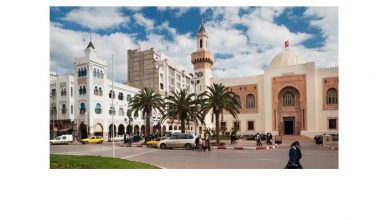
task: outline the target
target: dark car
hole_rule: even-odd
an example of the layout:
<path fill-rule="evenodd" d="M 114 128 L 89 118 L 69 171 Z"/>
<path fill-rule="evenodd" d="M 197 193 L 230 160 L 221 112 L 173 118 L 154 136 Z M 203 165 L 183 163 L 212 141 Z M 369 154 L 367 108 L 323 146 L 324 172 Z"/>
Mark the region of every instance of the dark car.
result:
<path fill-rule="evenodd" d="M 314 138 L 315 143 L 318 144 L 322 144 L 323 142 L 323 135 L 316 135 Z"/>
<path fill-rule="evenodd" d="M 139 141 L 143 139 L 141 138 L 143 137 L 136 135 L 132 137 L 131 140 L 133 142 L 139 142 Z"/>

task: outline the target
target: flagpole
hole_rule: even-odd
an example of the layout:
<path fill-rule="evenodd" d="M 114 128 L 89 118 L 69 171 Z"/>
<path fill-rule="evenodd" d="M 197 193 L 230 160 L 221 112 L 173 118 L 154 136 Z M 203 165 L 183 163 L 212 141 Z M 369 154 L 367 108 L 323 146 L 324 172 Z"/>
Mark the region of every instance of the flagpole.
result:
<path fill-rule="evenodd" d="M 115 132 L 114 127 L 114 116 L 115 112 L 114 101 L 114 75 L 113 54 L 112 55 L 112 94 L 111 92 L 112 106 L 113 109 L 112 114 L 112 141 L 113 143 L 112 148 L 113 158 L 115 158 L 115 143 L 114 136 Z"/>

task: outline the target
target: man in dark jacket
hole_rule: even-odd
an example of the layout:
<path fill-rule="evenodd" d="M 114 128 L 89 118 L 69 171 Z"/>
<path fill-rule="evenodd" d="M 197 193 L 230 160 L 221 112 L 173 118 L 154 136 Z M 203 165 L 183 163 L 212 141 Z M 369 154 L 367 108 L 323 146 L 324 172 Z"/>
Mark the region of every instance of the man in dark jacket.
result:
<path fill-rule="evenodd" d="M 300 146 L 300 144 L 297 140 L 296 142 L 296 150 L 297 158 L 296 163 L 297 161 L 297 168 L 299 169 L 303 169 L 302 164 L 301 166 L 300 159 L 302 158 L 302 154 Z"/>
<path fill-rule="evenodd" d="M 289 160 L 285 168 L 286 169 L 299 169 L 299 167 L 298 163 L 299 163 L 298 159 L 297 146 L 300 144 L 298 143 L 300 142 L 296 141 L 290 146 L 289 155 Z"/>

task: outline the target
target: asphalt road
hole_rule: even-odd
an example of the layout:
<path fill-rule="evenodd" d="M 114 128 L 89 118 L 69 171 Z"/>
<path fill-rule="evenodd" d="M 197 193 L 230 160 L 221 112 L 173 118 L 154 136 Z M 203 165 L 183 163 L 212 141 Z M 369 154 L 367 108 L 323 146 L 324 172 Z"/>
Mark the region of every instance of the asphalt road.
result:
<path fill-rule="evenodd" d="M 281 169 L 286 165 L 288 158 L 289 143 L 285 143 L 276 149 L 264 150 L 219 150 L 215 149 L 209 152 L 202 152 L 177 149 L 173 150 L 165 150 L 142 147 L 121 147 L 116 144 L 115 151 L 115 157 L 134 161 L 140 161 L 159 166 L 163 168 L 176 168 L 205 169 L 203 168 L 218 169 Z M 301 163 L 305 169 L 338 169 L 338 150 L 326 149 L 315 144 L 311 141 L 301 142 L 303 156 Z M 96 155 L 112 157 L 113 153 L 112 147 L 112 143 L 104 143 L 102 144 L 91 144 L 85 145 L 81 144 L 69 145 L 54 145 L 50 146 L 50 154 L 56 154 L 89 155 Z"/>

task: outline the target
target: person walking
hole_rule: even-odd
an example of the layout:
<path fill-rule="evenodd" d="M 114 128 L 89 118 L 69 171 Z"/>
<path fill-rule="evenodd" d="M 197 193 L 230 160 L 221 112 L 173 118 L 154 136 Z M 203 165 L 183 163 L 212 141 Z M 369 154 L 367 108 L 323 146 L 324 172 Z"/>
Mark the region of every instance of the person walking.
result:
<path fill-rule="evenodd" d="M 195 140 L 195 146 L 196 150 L 199 150 L 199 146 L 200 140 L 198 135 Z"/>
<path fill-rule="evenodd" d="M 272 133 L 269 133 L 269 144 L 272 145 Z"/>
<path fill-rule="evenodd" d="M 258 133 L 257 132 L 256 139 L 256 145 L 258 146 L 262 146 L 260 134 Z"/>
<path fill-rule="evenodd" d="M 230 137 L 231 139 L 231 145 L 235 144 L 234 143 L 234 136 L 232 132 Z"/>
<path fill-rule="evenodd" d="M 210 150 L 211 152 L 210 143 L 209 135 L 206 135 L 205 141 L 205 145 L 204 152 L 207 148 L 209 152 Z"/>
<path fill-rule="evenodd" d="M 289 152 L 289 160 L 286 166 L 285 165 L 285 169 L 298 169 L 298 160 L 297 149 L 296 144 L 297 146 L 297 141 L 294 141 L 290 147 Z"/>

